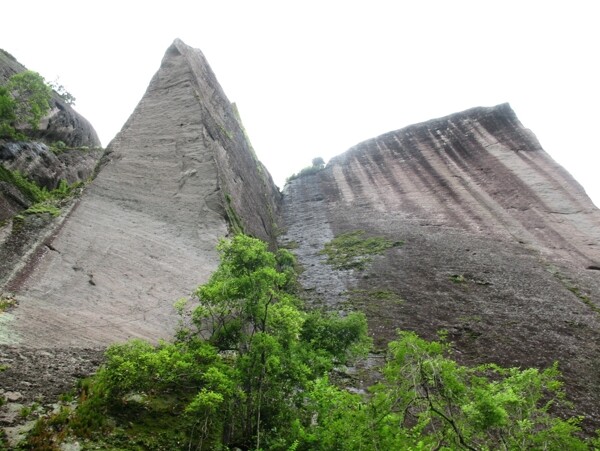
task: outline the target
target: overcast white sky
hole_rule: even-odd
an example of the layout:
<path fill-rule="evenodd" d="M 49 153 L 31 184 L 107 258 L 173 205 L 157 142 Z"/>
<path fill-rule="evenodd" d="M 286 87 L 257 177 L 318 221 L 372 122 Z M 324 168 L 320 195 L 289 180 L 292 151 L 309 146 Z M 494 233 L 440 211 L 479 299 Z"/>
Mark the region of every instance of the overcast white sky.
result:
<path fill-rule="evenodd" d="M 286 177 L 308 165 L 316 155 L 328 159 L 363 140 L 415 123 L 474 107 L 509 102 L 524 125 L 534 131 L 546 151 L 582 184 L 591 197 L 600 206 L 600 145 L 598 140 L 600 93 L 600 1 L 415 1 L 226 1 L 130 1 L 32 0 L 3 2 L 1 9 L 0 45 L 30 69 L 38 71 L 48 80 L 58 79 L 77 98 L 76 109 L 93 123 L 105 147 L 120 129 L 141 98 L 167 47 L 177 37 L 204 52 L 230 100 L 236 102 L 255 150 L 281 187 Z"/>

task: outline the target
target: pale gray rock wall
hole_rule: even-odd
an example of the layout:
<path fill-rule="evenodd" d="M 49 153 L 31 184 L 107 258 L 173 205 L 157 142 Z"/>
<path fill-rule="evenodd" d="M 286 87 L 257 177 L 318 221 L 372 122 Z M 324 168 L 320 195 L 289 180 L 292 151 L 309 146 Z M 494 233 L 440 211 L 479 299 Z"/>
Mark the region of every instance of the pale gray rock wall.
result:
<path fill-rule="evenodd" d="M 285 233 L 281 238 L 282 245 L 293 241 L 299 246 L 296 252 L 304 271 L 301 276 L 307 298 L 335 310 L 360 309 L 366 311 L 378 347 L 395 337 L 396 328 L 412 330 L 433 339 L 438 329 L 447 329 L 463 362 L 497 362 L 505 365 L 546 367 L 558 359 L 567 381 L 567 389 L 586 418 L 587 430 L 600 426 L 600 381 L 597 370 L 600 360 L 600 271 L 588 268 L 600 267 L 600 213 L 578 183 L 543 150 L 531 132 L 523 127 L 507 104 L 492 108 L 479 108 L 398 130 L 364 142 L 330 161 L 326 168 L 315 175 L 295 179 L 285 187 L 282 208 Z M 361 229 L 368 235 L 406 241 L 403 246 L 386 251 L 365 271 L 337 271 L 328 266 L 319 251 L 334 235 Z M 403 302 L 386 302 L 375 295 L 380 290 L 389 290 L 401 298 Z M 453 283 L 451 276 L 462 276 L 463 282 Z"/>
<path fill-rule="evenodd" d="M 0 340 L 20 346 L 41 347 L 103 346 L 135 336 L 154 341 L 172 336 L 177 322 L 173 304 L 178 298 L 188 296 L 198 284 L 205 282 L 219 263 L 215 248 L 219 239 L 230 234 L 227 211 L 234 211 L 247 233 L 272 241 L 273 226 L 272 211 L 277 211 L 276 200 L 267 198 L 273 188 L 253 155 L 234 111 L 201 53 L 176 40 L 168 50 L 146 93 L 121 131 L 108 147 L 101 171 L 57 233 L 25 269 L 7 285 L 18 294 L 19 305 L 6 323 Z"/>

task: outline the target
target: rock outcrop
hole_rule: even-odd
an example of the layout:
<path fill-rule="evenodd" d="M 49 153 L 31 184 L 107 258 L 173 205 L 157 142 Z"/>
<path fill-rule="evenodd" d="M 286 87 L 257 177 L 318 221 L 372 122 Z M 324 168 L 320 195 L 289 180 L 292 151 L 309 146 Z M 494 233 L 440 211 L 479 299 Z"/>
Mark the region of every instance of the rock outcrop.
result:
<path fill-rule="evenodd" d="M 1 339 L 6 343 L 32 347 L 61 347 L 102 346 L 134 337 L 154 340 L 172 335 L 177 319 L 173 306 L 175 300 L 190 293 L 200 283 L 205 282 L 218 263 L 215 247 L 220 238 L 229 234 L 230 226 L 272 242 L 277 203 L 272 194 L 275 189 L 266 171 L 254 155 L 235 112 L 201 53 L 176 40 L 169 48 L 146 93 L 121 131 L 107 148 L 103 168 L 58 232 L 46 241 L 46 245 L 7 286 L 16 293 L 19 304 L 9 323 L 4 324 Z"/>
<path fill-rule="evenodd" d="M 286 232 L 281 243 L 294 242 L 304 272 L 300 279 L 313 302 L 324 301 L 329 309 L 361 308 L 368 314 L 371 330 L 379 346 L 394 338 L 396 328 L 414 330 L 432 339 L 439 329 L 446 329 L 456 346 L 458 358 L 465 362 L 497 362 L 504 365 L 547 367 L 558 359 L 566 380 L 568 392 L 587 416 L 587 428 L 600 425 L 600 382 L 597 369 L 600 362 L 600 213 L 577 182 L 545 153 L 532 133 L 521 125 L 508 104 L 490 108 L 478 108 L 382 135 L 360 144 L 330 161 L 326 168 L 314 175 L 299 178 L 286 185 L 282 210 Z M 366 271 L 334 270 L 319 252 L 334 236 L 362 229 L 367 236 L 380 236 L 406 243 L 377 257 Z"/>
<path fill-rule="evenodd" d="M 23 130 L 30 136 L 35 139 L 41 139 L 49 143 L 61 141 L 68 147 L 80 147 L 85 146 L 91 148 L 102 146 L 95 130 L 88 120 L 75 111 L 72 107 L 64 102 L 58 93 L 54 92 L 51 102 L 51 110 L 49 114 L 41 120 L 38 130 Z M 0 84 L 2 84 L 13 75 L 26 70 L 15 58 L 4 50 L 0 49 Z"/>
<path fill-rule="evenodd" d="M 98 148 L 92 149 L 66 149 L 54 152 L 45 144 L 38 142 L 0 142 L 0 164 L 7 169 L 19 172 L 40 186 L 50 190 L 57 188 L 61 180 L 71 184 L 89 179 L 93 174 L 97 164 L 104 150 Z"/>

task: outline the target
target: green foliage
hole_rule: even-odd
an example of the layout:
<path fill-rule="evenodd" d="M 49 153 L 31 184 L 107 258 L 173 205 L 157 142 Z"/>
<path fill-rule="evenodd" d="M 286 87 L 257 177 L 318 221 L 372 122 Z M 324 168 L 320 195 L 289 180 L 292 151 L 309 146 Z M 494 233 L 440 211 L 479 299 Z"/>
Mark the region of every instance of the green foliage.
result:
<path fill-rule="evenodd" d="M 315 167 L 324 168 L 325 164 L 325 162 L 322 157 L 317 157 L 312 159 L 312 166 Z"/>
<path fill-rule="evenodd" d="M 462 284 L 467 282 L 467 280 L 464 275 L 460 274 L 454 274 L 449 276 L 450 281 L 457 284 Z"/>
<path fill-rule="evenodd" d="M 0 313 L 7 310 L 15 305 L 16 305 L 16 301 L 13 296 L 0 294 Z M 9 368 L 5 365 L 0 365 L 0 372 L 1 372 L 7 368 Z"/>
<path fill-rule="evenodd" d="M 29 215 L 48 213 L 56 218 L 60 213 L 60 208 L 56 205 L 61 200 L 66 199 L 73 195 L 76 189 L 82 186 L 84 182 L 76 182 L 71 185 L 65 180 L 60 180 L 58 187 L 49 192 L 45 187 L 41 187 L 17 171 L 11 171 L 0 165 L 0 180 L 8 183 L 16 187 L 33 205 L 22 213 Z"/>
<path fill-rule="evenodd" d="M 325 165 L 323 158 L 317 157 L 312 160 L 312 165 L 304 168 L 300 171 L 290 176 L 286 179 L 286 183 L 296 179 L 310 175 L 314 175 L 324 169 Z"/>
<path fill-rule="evenodd" d="M 353 358 L 365 354 L 370 346 L 364 314 L 355 312 L 344 317 L 301 310 L 301 303 L 287 290 L 294 279 L 294 259 L 288 251 L 269 252 L 265 243 L 241 234 L 218 245 L 222 263 L 207 283 L 196 289 L 197 304 L 188 319 L 184 316 L 175 342 L 152 345 L 138 339 L 108 348 L 105 364 L 95 377 L 83 383 L 80 405 L 74 414 L 65 419 L 72 434 L 90 439 L 89 446 L 98 449 L 254 449 L 285 450 L 408 449 L 587 449 L 585 443 L 577 437 L 579 419 L 562 420 L 551 416 L 550 407 L 563 401 L 564 396 L 556 365 L 546 370 L 506 368 L 491 364 L 470 368 L 450 359 L 451 346 L 443 340 L 428 342 L 411 332 L 399 332 L 398 339 L 389 344 L 388 360 L 379 383 L 371 387 L 369 397 L 353 393 L 330 383 L 327 372 Z M 372 295 L 382 299 L 396 298 L 393 292 L 379 291 Z M 186 304 L 182 299 L 175 304 L 179 313 L 185 316 Z"/>
<path fill-rule="evenodd" d="M 62 141 L 58 140 L 60 141 L 56 141 L 51 144 L 50 149 L 55 155 L 58 155 L 62 153 L 67 149 L 67 144 Z"/>
<path fill-rule="evenodd" d="M 357 312 L 344 318 L 303 312 L 300 301 L 288 292 L 295 285 L 294 258 L 288 250 L 270 252 L 264 242 L 244 235 L 237 235 L 231 240 L 222 240 L 218 247 L 222 262 L 208 282 L 196 290 L 198 303 L 188 320 L 183 319 L 175 343 L 160 343 L 157 347 L 138 340 L 110 347 L 106 353 L 106 363 L 91 382 L 88 396 L 77 411 L 71 425 L 78 435 L 93 436 L 93 428 L 104 430 L 110 427 L 108 422 L 99 420 L 98 415 L 105 415 L 126 422 L 136 417 L 135 427 L 115 426 L 110 434 L 112 447 L 117 446 L 119 436 L 125 435 L 129 441 L 143 440 L 149 450 L 157 443 L 150 444 L 149 431 L 142 426 L 152 420 L 152 429 L 165 430 L 164 443 L 170 443 L 170 449 L 218 449 L 223 445 L 257 449 L 295 449 L 286 434 L 300 415 L 306 392 L 310 384 L 338 364 L 367 353 L 370 343 L 366 333 L 366 318 Z M 177 426 L 170 425 L 173 419 L 159 407 L 169 404 L 171 415 L 177 415 Z M 181 300 L 176 303 L 177 311 L 185 315 L 186 303 Z M 172 445 L 183 437 L 184 441 L 178 446 Z"/>
<path fill-rule="evenodd" d="M 375 237 L 363 238 L 364 231 L 358 230 L 338 235 L 328 243 L 325 244 L 324 249 L 319 252 L 328 257 L 326 263 L 337 269 L 346 270 L 353 269 L 362 270 L 366 268 L 367 264 L 371 262 L 373 256 L 383 253 L 385 250 L 402 245 L 402 241 L 391 241 L 381 237 Z"/>
<path fill-rule="evenodd" d="M 16 138 L 16 132 L 12 126 L 13 123 L 16 119 L 16 103 L 9 91 L 6 87 L 0 85 L 0 137 Z"/>
<path fill-rule="evenodd" d="M 9 125 L 14 127 L 27 124 L 33 129 L 37 129 L 40 119 L 50 111 L 50 102 L 52 95 L 52 90 L 38 73 L 31 71 L 25 71 L 14 75 L 7 81 L 6 90 L 8 94 L 14 101 L 9 115 L 1 117 L 2 122 L 6 124 L 10 120 Z"/>
<path fill-rule="evenodd" d="M 42 202 L 49 199 L 50 195 L 47 189 L 39 187 L 36 183 L 28 179 L 19 172 L 17 171 L 11 171 L 0 165 L 0 181 L 4 181 L 14 186 L 29 200 L 34 203 Z"/>
<path fill-rule="evenodd" d="M 333 386 L 325 379 L 316 380 L 307 394 L 309 401 L 306 407 L 313 420 L 310 428 L 298 421 L 294 432 L 305 449 L 323 450 L 340 449 L 574 449 L 587 449 L 586 443 L 577 437 L 579 419 L 563 420 L 553 417 L 549 412 L 549 406 L 564 399 L 556 365 L 542 372 L 536 369 L 501 368 L 495 365 L 485 365 L 473 368 L 463 367 L 448 357 L 449 345 L 444 342 L 427 342 L 411 332 L 400 332 L 398 340 L 391 342 L 389 360 L 383 371 L 385 379 L 371 389 L 372 393 L 369 399 L 354 395 Z"/>
<path fill-rule="evenodd" d="M 58 217 L 61 211 L 58 207 L 46 202 L 38 203 L 33 205 L 23 212 L 24 214 L 29 215 L 34 215 L 49 214 L 54 217 Z"/>

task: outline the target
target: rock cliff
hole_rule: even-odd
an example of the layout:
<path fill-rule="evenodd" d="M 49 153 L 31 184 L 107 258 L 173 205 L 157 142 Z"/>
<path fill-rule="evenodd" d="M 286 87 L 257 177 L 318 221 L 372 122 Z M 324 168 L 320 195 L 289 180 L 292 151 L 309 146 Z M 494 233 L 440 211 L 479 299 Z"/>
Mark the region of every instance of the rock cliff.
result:
<path fill-rule="evenodd" d="M 200 283 L 206 280 L 218 263 L 215 247 L 219 239 L 229 234 L 230 226 L 272 242 L 277 203 L 272 194 L 276 189 L 266 171 L 255 157 L 236 114 L 201 52 L 177 40 L 168 49 L 144 96 L 123 128 L 108 147 L 100 173 L 59 230 L 7 286 L 17 294 L 20 304 L 5 327 L 2 338 L 7 343 L 36 347 L 105 346 L 113 342 L 139 336 L 153 341 L 171 335 L 177 320 L 173 307 L 175 300 L 190 293 Z"/>
<path fill-rule="evenodd" d="M 571 396 L 588 416 L 588 427 L 600 425 L 600 382 L 597 369 L 600 362 L 600 214 L 577 182 L 545 153 L 532 133 L 521 125 L 508 104 L 490 108 L 478 108 L 392 132 L 364 142 L 330 161 L 323 171 L 291 181 L 285 188 L 282 212 L 286 233 L 281 239 L 282 244 L 294 246 L 304 271 L 301 277 L 308 298 L 337 310 L 365 309 L 377 344 L 381 346 L 394 337 L 396 328 L 414 330 L 432 339 L 439 329 L 445 329 L 456 346 L 458 358 L 465 362 L 497 362 L 505 365 L 546 367 L 559 360 Z M 328 265 L 320 250 L 337 235 L 358 230 L 405 244 L 386 251 L 364 270 L 337 270 Z"/>

